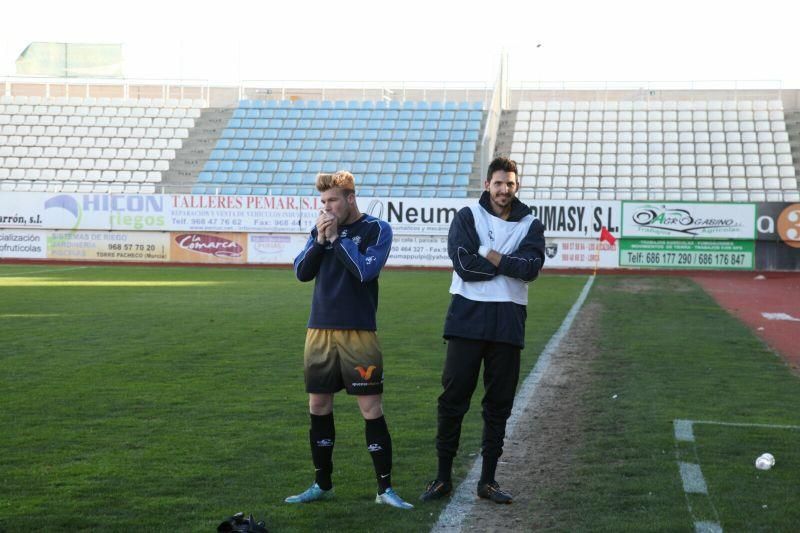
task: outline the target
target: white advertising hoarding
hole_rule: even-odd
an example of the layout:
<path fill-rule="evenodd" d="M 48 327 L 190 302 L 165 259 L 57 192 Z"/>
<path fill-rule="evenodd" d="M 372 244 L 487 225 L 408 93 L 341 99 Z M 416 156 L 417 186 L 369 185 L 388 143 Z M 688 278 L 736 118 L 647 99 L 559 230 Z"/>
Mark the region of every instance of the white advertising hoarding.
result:
<path fill-rule="evenodd" d="M 41 230 L 4 230 L 0 229 L 0 258 L 19 259 L 46 259 L 47 255 L 46 240 L 48 232 Z"/>
<path fill-rule="evenodd" d="M 622 202 L 622 237 L 633 238 L 655 239 L 659 238 L 698 239 L 752 240 L 756 238 L 756 204 L 710 203 L 682 203 L 630 202 Z"/>

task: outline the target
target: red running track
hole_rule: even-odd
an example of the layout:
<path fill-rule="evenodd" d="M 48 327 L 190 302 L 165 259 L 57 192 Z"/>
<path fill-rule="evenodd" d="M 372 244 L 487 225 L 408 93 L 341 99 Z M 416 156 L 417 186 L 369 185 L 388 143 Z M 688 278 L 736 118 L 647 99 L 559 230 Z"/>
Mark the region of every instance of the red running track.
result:
<path fill-rule="evenodd" d="M 705 272 L 692 275 L 693 279 L 699 284 L 721 305 L 745 323 L 774 350 L 784 357 L 796 372 L 800 372 L 800 273 L 776 272 L 759 273 L 755 272 Z M 761 313 L 783 313 L 797 320 L 769 320 Z"/>

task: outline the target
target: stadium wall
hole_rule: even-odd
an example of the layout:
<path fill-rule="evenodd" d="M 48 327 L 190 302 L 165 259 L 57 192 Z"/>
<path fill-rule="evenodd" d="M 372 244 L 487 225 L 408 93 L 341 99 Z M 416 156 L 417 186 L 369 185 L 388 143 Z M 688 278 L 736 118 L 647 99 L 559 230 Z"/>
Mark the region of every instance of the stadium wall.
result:
<path fill-rule="evenodd" d="M 318 197 L 115 194 L 6 193 L 0 199 L 0 259 L 24 260 L 256 264 L 290 264 L 303 245 L 321 207 Z M 547 247 L 546 269 L 619 268 L 742 270 L 800 270 L 800 204 L 776 203 L 737 203 L 535 200 L 529 204 L 546 229 Z M 465 199 L 403 198 L 363 198 L 361 209 L 391 223 L 395 236 L 388 266 L 449 268 L 446 238 L 453 215 L 465 205 Z M 601 228 L 606 228 L 616 242 L 600 241 Z"/>

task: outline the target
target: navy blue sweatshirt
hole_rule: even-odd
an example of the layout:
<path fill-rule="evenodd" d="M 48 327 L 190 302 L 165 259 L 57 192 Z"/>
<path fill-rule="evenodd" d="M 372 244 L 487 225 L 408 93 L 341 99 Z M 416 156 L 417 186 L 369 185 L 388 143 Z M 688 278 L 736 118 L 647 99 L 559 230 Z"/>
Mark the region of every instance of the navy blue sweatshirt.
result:
<path fill-rule="evenodd" d="M 530 282 L 536 279 L 544 261 L 544 227 L 538 219 L 533 221 L 527 234 L 514 252 L 503 256 L 497 268 L 489 260 L 478 254 L 480 242 L 475 226 L 472 211 L 466 206 L 459 211 L 451 224 L 448 236 L 448 252 L 457 275 L 465 281 L 485 281 L 487 276 L 504 275 Z M 524 347 L 526 312 L 525 306 L 512 302 L 486 302 L 474 301 L 454 293 L 446 318 L 443 337 L 447 339 L 452 337 L 499 342 Z M 508 221 L 519 221 L 531 212 L 529 206 L 514 198 Z M 479 201 L 481 207 L 495 217 L 490 205 L 488 193 L 484 192 Z"/>
<path fill-rule="evenodd" d="M 392 231 L 389 223 L 365 214 L 354 223 L 338 227 L 339 238 L 333 243 L 321 245 L 316 242 L 317 230 L 314 226 L 304 248 L 294 261 L 295 277 L 304 282 L 316 279 L 314 289 L 308 327 L 319 329 L 334 329 L 377 330 L 376 315 L 378 304 L 378 276 L 389 255 L 392 241 Z"/>

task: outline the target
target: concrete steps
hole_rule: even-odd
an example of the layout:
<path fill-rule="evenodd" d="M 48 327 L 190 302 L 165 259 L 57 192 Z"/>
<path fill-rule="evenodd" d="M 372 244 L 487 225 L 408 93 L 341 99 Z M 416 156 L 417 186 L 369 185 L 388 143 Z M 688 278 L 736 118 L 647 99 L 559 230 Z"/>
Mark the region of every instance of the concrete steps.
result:
<path fill-rule="evenodd" d="M 195 120 L 195 126 L 190 132 L 190 136 L 184 140 L 183 147 L 176 152 L 176 158 L 171 162 L 170 169 L 163 174 L 161 185 L 165 187 L 165 192 L 174 193 L 188 193 L 197 181 L 197 177 L 211 153 L 233 113 L 234 108 L 205 108 L 202 112 L 200 117 Z"/>

